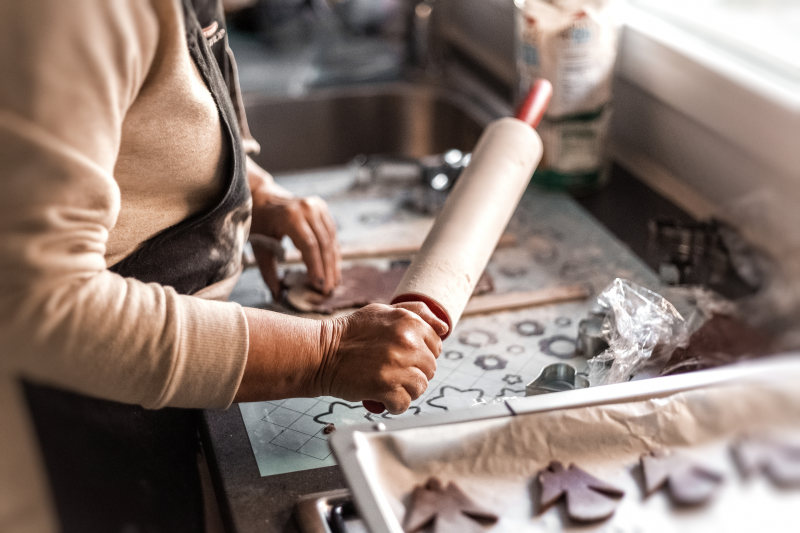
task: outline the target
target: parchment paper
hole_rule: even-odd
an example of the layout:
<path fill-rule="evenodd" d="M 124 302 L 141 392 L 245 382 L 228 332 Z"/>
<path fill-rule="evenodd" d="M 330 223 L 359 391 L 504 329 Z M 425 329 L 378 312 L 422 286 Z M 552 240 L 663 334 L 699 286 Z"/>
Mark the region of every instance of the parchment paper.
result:
<path fill-rule="evenodd" d="M 800 370 L 766 380 L 717 386 L 643 401 L 551 411 L 504 418 L 395 431 L 369 438 L 373 465 L 382 490 L 401 525 L 410 490 L 433 474 L 445 481 L 455 480 L 466 492 L 496 510 L 502 519 L 487 532 L 577 531 L 681 531 L 800 531 L 800 490 L 778 490 L 763 475 L 743 480 L 731 454 L 731 444 L 745 436 L 781 435 L 797 442 L 800 437 Z M 593 525 L 574 525 L 565 517 L 561 503 L 540 514 L 534 503 L 539 489 L 535 474 L 552 460 L 576 464 L 588 472 L 626 491 L 612 519 Z M 721 473 L 725 479 L 711 503 L 695 508 L 673 508 L 663 489 L 644 499 L 639 463 L 640 455 L 659 449 L 675 450 Z"/>

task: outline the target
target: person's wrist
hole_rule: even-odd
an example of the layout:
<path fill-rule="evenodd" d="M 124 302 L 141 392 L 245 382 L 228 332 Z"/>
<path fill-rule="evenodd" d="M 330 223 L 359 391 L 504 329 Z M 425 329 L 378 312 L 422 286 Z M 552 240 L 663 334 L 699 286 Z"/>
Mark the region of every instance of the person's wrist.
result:
<path fill-rule="evenodd" d="M 282 399 L 296 397 L 314 397 L 326 394 L 325 378 L 326 373 L 322 371 L 324 354 L 335 353 L 338 336 L 333 328 L 323 327 L 323 322 L 311 319 L 281 315 L 260 309 L 243 307 L 248 322 L 249 344 L 247 360 L 244 373 L 238 389 L 235 401 L 258 401 Z"/>
<path fill-rule="evenodd" d="M 278 184 L 270 177 L 264 177 L 258 176 L 251 180 L 250 185 L 251 195 L 253 199 L 254 205 L 268 205 L 285 203 L 288 200 L 294 198 L 294 194 Z"/>
<path fill-rule="evenodd" d="M 339 317 L 320 321 L 319 342 L 319 363 L 315 378 L 316 387 L 320 395 L 329 395 L 333 394 L 333 386 L 335 378 L 339 349 L 342 337 L 346 324 L 346 317 Z"/>

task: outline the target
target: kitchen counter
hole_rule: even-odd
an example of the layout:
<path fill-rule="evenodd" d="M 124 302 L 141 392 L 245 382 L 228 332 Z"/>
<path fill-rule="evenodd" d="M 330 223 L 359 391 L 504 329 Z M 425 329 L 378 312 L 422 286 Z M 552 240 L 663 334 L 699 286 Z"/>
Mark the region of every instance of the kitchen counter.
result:
<path fill-rule="evenodd" d="M 242 533 L 259 532 L 295 532 L 299 530 L 293 516 L 294 505 L 302 495 L 346 487 L 343 476 L 336 466 L 276 475 L 261 478 L 238 405 L 223 411 L 207 411 L 203 413 L 204 427 L 203 442 L 217 492 L 224 524 L 232 532 Z M 687 221 L 691 218 L 679 208 L 654 192 L 619 165 L 613 165 L 610 183 L 601 192 L 577 199 L 578 203 L 639 257 L 647 262 L 647 221 L 654 217 L 669 217 Z"/>

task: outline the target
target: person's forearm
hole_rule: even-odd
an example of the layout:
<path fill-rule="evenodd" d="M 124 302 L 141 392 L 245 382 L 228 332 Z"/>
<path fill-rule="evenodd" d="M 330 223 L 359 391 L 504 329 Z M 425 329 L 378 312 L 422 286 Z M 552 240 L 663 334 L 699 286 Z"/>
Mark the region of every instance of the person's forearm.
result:
<path fill-rule="evenodd" d="M 249 349 L 245 371 L 234 401 L 260 401 L 296 397 L 312 397 L 325 394 L 320 374 L 324 358 L 332 349 L 337 337 L 335 321 L 320 321 L 295 317 L 253 308 L 244 308 L 249 330 Z"/>
<path fill-rule="evenodd" d="M 345 316 L 319 321 L 287 316 L 256 309 L 244 309 L 249 328 L 249 356 L 236 401 L 253 401 L 297 397 L 334 396 L 349 401 L 370 400 L 380 402 L 393 414 L 404 412 L 426 389 L 435 372 L 435 359 L 441 351 L 441 336 L 446 330 L 446 324 L 435 317 L 425 305 L 418 302 L 392 306 L 372 304 Z"/>

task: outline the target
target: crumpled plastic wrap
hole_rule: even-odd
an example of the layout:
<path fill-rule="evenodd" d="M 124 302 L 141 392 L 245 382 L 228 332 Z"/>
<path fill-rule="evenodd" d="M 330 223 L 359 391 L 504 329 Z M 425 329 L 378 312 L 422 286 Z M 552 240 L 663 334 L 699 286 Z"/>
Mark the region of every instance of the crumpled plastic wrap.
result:
<path fill-rule="evenodd" d="M 602 332 L 610 348 L 588 361 L 589 371 L 589 381 L 592 386 L 627 381 L 641 368 L 646 364 L 658 346 L 676 347 L 685 343 L 689 335 L 689 329 L 686 320 L 673 304 L 657 293 L 625 279 L 617 278 L 598 296 L 598 303 L 607 311 Z"/>
<path fill-rule="evenodd" d="M 774 352 L 775 347 L 767 334 L 741 318 L 736 304 L 703 287 L 674 287 L 665 289 L 663 295 L 624 279 L 616 278 L 598 297 L 598 304 L 605 313 L 602 334 L 609 347 L 602 353 L 588 361 L 588 378 L 591 386 L 623 382 L 634 378 L 649 377 L 718 366 Z"/>

